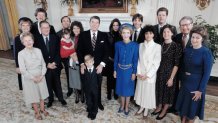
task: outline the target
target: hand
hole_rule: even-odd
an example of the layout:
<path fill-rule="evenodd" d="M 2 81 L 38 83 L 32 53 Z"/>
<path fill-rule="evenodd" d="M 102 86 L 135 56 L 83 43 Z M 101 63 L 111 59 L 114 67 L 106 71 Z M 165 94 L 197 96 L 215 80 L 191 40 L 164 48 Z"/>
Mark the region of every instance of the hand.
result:
<path fill-rule="evenodd" d="M 38 77 L 33 77 L 32 80 L 36 83 L 38 83 Z"/>
<path fill-rule="evenodd" d="M 169 79 L 166 84 L 169 88 L 170 87 L 173 85 L 173 79 Z"/>
<path fill-rule="evenodd" d="M 47 68 L 52 69 L 58 68 L 56 66 L 56 63 L 54 62 L 52 63 L 48 63 Z"/>
<path fill-rule="evenodd" d="M 97 74 L 98 74 L 102 73 L 103 67 L 101 64 L 97 66 L 96 71 L 97 69 Z"/>
<path fill-rule="evenodd" d="M 197 101 L 200 99 L 201 99 L 202 92 L 198 91 L 194 91 L 190 93 L 194 93 L 195 94 L 192 99 L 192 100 Z"/>
<path fill-rule="evenodd" d="M 21 74 L 20 69 L 18 68 L 16 68 L 16 73 Z"/>
<path fill-rule="evenodd" d="M 145 80 L 149 78 L 147 75 L 145 75 L 140 78 L 143 80 Z"/>
<path fill-rule="evenodd" d="M 64 46 L 62 47 L 66 50 L 70 49 L 68 47 Z"/>
<path fill-rule="evenodd" d="M 115 79 L 117 77 L 116 72 L 117 71 L 114 71 L 113 76 Z"/>
<path fill-rule="evenodd" d="M 134 74 L 132 74 L 131 80 L 134 81 L 136 79 L 136 75 Z"/>
<path fill-rule="evenodd" d="M 81 74 L 84 74 L 84 71 L 86 68 L 84 64 L 81 64 L 80 67 Z"/>

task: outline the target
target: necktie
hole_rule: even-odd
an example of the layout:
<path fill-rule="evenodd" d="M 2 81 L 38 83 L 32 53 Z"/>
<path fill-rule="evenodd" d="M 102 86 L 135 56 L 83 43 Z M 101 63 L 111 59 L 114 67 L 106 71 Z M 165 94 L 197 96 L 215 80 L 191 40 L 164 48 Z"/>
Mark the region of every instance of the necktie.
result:
<path fill-rule="evenodd" d="M 133 41 L 137 42 L 137 30 L 135 30 Z"/>
<path fill-rule="evenodd" d="M 96 35 L 97 34 L 93 33 L 93 36 L 91 41 L 93 49 L 94 51 L 96 42 L 97 37 L 96 39 Z"/>
<path fill-rule="evenodd" d="M 91 73 L 91 69 L 87 70 L 90 72 L 88 73 Z"/>
<path fill-rule="evenodd" d="M 47 36 L 46 38 L 46 47 L 49 53 L 49 41 Z"/>
<path fill-rule="evenodd" d="M 162 27 L 160 27 L 159 30 L 159 35 L 161 33 Z"/>
<path fill-rule="evenodd" d="M 182 38 L 182 45 L 183 49 L 186 47 L 187 35 L 188 34 L 184 34 Z"/>

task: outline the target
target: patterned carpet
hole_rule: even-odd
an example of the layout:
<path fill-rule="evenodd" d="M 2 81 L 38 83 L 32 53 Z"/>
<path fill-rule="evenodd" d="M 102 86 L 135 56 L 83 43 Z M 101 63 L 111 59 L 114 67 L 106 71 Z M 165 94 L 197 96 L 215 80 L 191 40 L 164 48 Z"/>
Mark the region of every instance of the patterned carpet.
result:
<path fill-rule="evenodd" d="M 15 65 L 13 60 L 11 60 L 0 58 L 0 91 L 1 89 L 0 97 L 1 101 L 0 102 L 0 123 L 33 123 L 31 122 L 38 123 L 157 123 L 176 123 L 180 122 L 179 117 L 172 114 L 168 114 L 162 121 L 156 121 L 155 118 L 149 115 L 149 118 L 146 120 L 142 120 L 142 116 L 134 116 L 134 115 L 138 108 L 130 104 L 130 113 L 128 117 L 124 116 L 124 114 L 118 114 L 117 111 L 119 107 L 118 101 L 114 100 L 108 101 L 106 98 L 106 90 L 105 77 L 102 86 L 102 102 L 105 108 L 104 112 L 99 110 L 96 120 L 92 121 L 87 118 L 87 114 L 85 105 L 81 103 L 75 104 L 74 102 L 75 98 L 73 93 L 72 97 L 66 98 L 66 84 L 65 75 L 61 76 L 64 95 L 68 104 L 65 108 L 57 101 L 55 101 L 53 106 L 47 110 L 51 115 L 45 118 L 41 121 L 35 120 L 34 115 L 34 111 L 29 107 L 25 107 L 23 99 L 22 91 L 18 90 L 17 74 L 15 72 Z M 207 123 L 218 123 L 218 97 L 207 95 L 206 100 L 205 116 L 205 120 L 203 121 L 196 120 L 196 123 L 202 122 Z"/>

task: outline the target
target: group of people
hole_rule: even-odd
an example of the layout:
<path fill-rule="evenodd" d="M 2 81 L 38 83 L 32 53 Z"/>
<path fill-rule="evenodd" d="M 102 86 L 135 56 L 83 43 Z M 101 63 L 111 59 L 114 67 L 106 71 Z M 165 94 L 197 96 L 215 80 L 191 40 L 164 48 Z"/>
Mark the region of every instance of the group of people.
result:
<path fill-rule="evenodd" d="M 86 102 L 88 115 L 86 116 L 92 120 L 96 118 L 99 109 L 104 111 L 104 107 L 101 102 L 101 90 L 102 76 L 107 76 L 107 99 L 111 100 L 113 95 L 115 100 L 120 96 L 120 106 L 117 113 L 124 113 L 127 117 L 129 114 L 129 103 L 131 99 L 139 108 L 135 115 L 143 114 L 143 119 L 147 118 L 149 110 L 153 110 L 152 115 L 157 115 L 156 119 L 160 120 L 164 118 L 168 112 L 177 111 L 181 117 L 182 123 L 193 122 L 197 116 L 202 120 L 204 117 L 205 91 L 212 67 L 212 56 L 210 51 L 207 47 L 208 34 L 205 27 L 197 25 L 193 26 L 193 21 L 191 17 L 187 16 L 182 17 L 179 23 L 181 33 L 177 34 L 176 27 L 166 23 L 168 12 L 167 8 L 162 7 L 157 10 L 158 25 L 147 25 L 142 28 L 143 16 L 137 12 L 132 18 L 132 24 L 126 23 L 122 24 L 117 18 L 113 19 L 109 27 L 109 32 L 102 32 L 98 30 L 100 23 L 100 18 L 97 16 L 92 16 L 89 21 L 90 29 L 84 32 L 81 22 L 75 21 L 71 23 L 71 19 L 67 16 L 61 17 L 62 29 L 56 33 L 53 26 L 46 21 L 47 17 L 46 11 L 41 8 L 37 8 L 35 15 L 37 20 L 34 24 L 29 18 L 25 17 L 19 19 L 19 24 L 20 34 L 15 39 L 14 48 L 15 54 L 16 70 L 18 74 L 19 88 L 23 91 L 26 104 L 31 104 L 35 112 L 36 119 L 42 119 L 41 114 L 49 115 L 44 106 L 44 99 L 48 98 L 47 107 L 51 107 L 54 100 L 54 93 L 63 106 L 67 104 L 63 97 L 62 89 L 60 79 L 61 69 L 64 67 L 67 78 L 67 82 L 68 90 L 67 94 L 68 98 L 75 91 L 75 103 L 82 102 Z M 37 103 L 40 103 L 39 110 Z"/>

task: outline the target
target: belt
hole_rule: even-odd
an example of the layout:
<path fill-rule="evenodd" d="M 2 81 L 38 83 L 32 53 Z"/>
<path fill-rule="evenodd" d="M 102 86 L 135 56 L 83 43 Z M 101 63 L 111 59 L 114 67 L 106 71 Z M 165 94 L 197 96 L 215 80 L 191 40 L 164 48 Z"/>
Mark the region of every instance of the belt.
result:
<path fill-rule="evenodd" d="M 120 68 L 124 70 L 128 69 L 132 67 L 132 64 L 122 65 L 123 64 L 118 64 L 119 68 Z"/>

